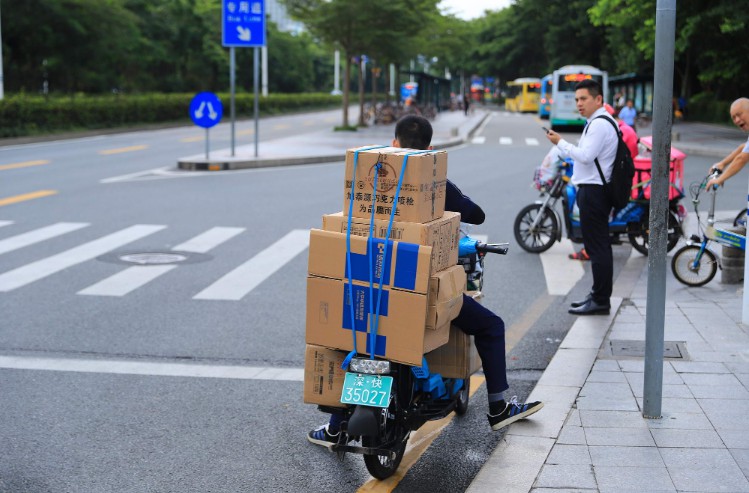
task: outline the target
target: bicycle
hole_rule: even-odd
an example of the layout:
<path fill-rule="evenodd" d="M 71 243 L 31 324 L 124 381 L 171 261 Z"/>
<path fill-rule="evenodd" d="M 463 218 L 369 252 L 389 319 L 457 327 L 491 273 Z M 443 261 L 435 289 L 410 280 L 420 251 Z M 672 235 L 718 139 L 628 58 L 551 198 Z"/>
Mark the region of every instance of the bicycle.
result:
<path fill-rule="evenodd" d="M 720 261 L 716 254 L 708 248 L 709 242 L 715 242 L 744 251 L 746 246 L 746 236 L 725 229 L 715 228 L 714 222 L 716 194 L 717 186 L 708 191 L 711 195 L 706 227 L 701 223 L 698 208 L 700 194 L 709 180 L 720 175 L 720 170 L 714 169 L 700 184 L 694 183 L 690 186 L 690 192 L 697 220 L 699 234 L 691 236 L 686 245 L 676 252 L 671 263 L 672 272 L 678 281 L 688 286 L 695 287 L 703 286 L 712 280 L 721 266 Z"/>

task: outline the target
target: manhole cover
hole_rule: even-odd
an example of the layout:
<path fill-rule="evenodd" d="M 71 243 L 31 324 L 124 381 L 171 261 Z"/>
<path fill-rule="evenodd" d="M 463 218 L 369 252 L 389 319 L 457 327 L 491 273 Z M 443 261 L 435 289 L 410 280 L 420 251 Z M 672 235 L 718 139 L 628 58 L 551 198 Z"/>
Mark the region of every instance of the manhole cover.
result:
<path fill-rule="evenodd" d="M 609 340 L 610 344 L 611 354 L 615 357 L 645 357 L 645 341 L 639 340 Z M 686 348 L 682 342 L 672 341 L 664 341 L 664 346 L 663 357 L 671 359 L 686 359 Z"/>
<path fill-rule="evenodd" d="M 147 252 L 145 253 L 130 253 L 119 256 L 119 259 L 125 262 L 141 265 L 157 265 L 184 262 L 188 257 L 184 255 L 176 253 Z"/>

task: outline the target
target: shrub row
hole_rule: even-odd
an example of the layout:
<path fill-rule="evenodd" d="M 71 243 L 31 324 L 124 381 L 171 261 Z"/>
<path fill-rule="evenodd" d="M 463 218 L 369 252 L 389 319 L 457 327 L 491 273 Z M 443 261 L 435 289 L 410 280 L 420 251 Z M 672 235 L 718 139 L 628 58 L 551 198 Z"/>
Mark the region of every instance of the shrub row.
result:
<path fill-rule="evenodd" d="M 63 97 L 11 96 L 0 101 L 0 137 L 15 137 L 56 132 L 120 127 L 144 124 L 175 123 L 191 124 L 188 109 L 194 94 L 142 94 L 144 95 L 70 96 Z M 259 113 L 264 115 L 335 106 L 341 104 L 341 96 L 314 93 L 310 94 L 272 94 L 259 98 Z M 251 117 L 254 113 L 254 94 L 240 93 L 235 95 L 235 108 L 237 117 Z M 219 97 L 224 105 L 224 120 L 229 117 L 230 93 L 219 93 Z"/>
<path fill-rule="evenodd" d="M 687 118 L 692 121 L 711 122 L 716 123 L 731 124 L 731 119 L 729 114 L 731 102 L 717 100 L 714 94 L 710 93 L 702 93 L 696 95 L 690 99 L 687 108 Z"/>

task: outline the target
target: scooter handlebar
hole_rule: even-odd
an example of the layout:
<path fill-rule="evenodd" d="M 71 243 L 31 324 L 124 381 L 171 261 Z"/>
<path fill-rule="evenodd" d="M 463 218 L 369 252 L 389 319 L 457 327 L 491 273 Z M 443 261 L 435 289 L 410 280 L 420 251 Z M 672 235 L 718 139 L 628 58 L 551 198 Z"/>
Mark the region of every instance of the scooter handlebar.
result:
<path fill-rule="evenodd" d="M 505 255 L 508 251 L 509 247 L 509 243 L 489 244 L 483 243 L 476 241 L 476 251 L 478 252 L 493 253 Z"/>

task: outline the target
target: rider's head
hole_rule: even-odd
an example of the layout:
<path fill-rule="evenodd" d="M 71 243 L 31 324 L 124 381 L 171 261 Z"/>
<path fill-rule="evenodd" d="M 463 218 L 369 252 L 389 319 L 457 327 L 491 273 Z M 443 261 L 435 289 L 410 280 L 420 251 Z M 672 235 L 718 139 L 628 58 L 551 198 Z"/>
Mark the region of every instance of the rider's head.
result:
<path fill-rule="evenodd" d="M 749 98 L 742 97 L 733 102 L 730 108 L 730 113 L 732 120 L 736 126 L 745 131 L 749 131 Z"/>
<path fill-rule="evenodd" d="M 395 127 L 395 138 L 392 145 L 396 147 L 424 150 L 431 149 L 430 145 L 433 133 L 432 126 L 426 118 L 415 115 L 406 115 L 398 120 Z"/>

